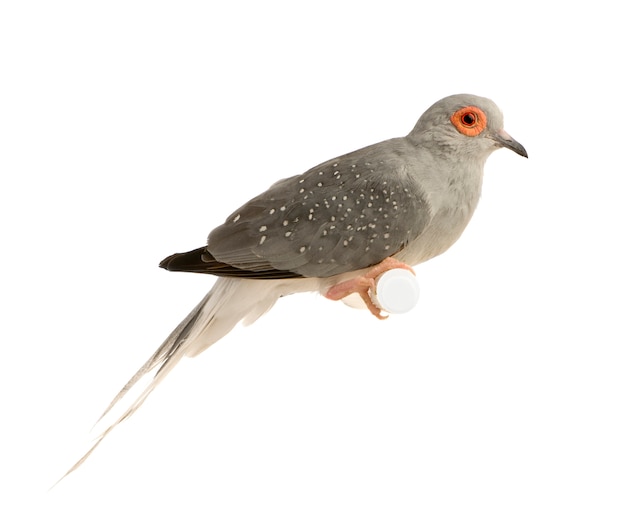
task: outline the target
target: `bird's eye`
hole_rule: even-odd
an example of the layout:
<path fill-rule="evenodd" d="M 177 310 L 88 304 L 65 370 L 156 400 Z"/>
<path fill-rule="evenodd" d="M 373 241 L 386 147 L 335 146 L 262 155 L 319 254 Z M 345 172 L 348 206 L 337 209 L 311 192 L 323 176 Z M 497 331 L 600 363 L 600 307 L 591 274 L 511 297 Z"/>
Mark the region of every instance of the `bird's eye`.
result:
<path fill-rule="evenodd" d="M 475 114 L 471 112 L 467 112 L 469 113 L 466 113 L 461 116 L 461 120 L 466 126 L 470 127 L 475 126 L 477 122 L 477 118 Z"/>
<path fill-rule="evenodd" d="M 485 114 L 480 108 L 472 106 L 462 108 L 454 113 L 451 117 L 451 122 L 459 132 L 467 136 L 473 137 L 478 135 L 487 127 L 487 119 Z"/>

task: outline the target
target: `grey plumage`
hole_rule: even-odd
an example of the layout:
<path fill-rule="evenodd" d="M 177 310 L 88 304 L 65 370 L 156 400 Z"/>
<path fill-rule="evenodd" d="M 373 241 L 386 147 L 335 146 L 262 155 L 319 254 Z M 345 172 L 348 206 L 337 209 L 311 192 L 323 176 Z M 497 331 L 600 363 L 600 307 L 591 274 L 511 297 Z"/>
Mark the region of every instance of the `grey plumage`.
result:
<path fill-rule="evenodd" d="M 232 213 L 222 225 L 210 232 L 206 246 L 186 253 L 172 255 L 160 263 L 167 270 L 207 273 L 219 276 L 213 288 L 112 401 L 104 414 L 108 414 L 139 381 L 145 382 L 138 396 L 96 440 L 92 448 L 68 472 L 75 470 L 111 430 L 135 411 L 154 388 L 182 357 L 197 355 L 229 332 L 238 322 L 251 323 L 272 307 L 280 296 L 303 291 L 317 291 L 332 298 L 339 298 L 351 290 L 353 281 L 366 276 L 382 262 L 416 265 L 445 251 L 458 239 L 472 216 L 480 195 L 484 163 L 491 152 L 503 146 L 526 157 L 525 149 L 502 130 L 502 114 L 491 100 L 471 95 L 454 95 L 437 102 L 424 113 L 408 136 L 385 141 L 327 161 L 299 175 L 279 181 Z M 144 376 L 156 370 L 151 380 Z"/>
<path fill-rule="evenodd" d="M 280 181 L 230 215 L 223 224 L 210 233 L 206 249 L 215 260 L 251 272 L 250 277 L 259 272 L 286 271 L 273 277 L 327 277 L 369 267 L 398 252 L 421 233 L 429 222 L 431 214 L 419 182 L 409 176 L 403 168 L 411 149 L 406 138 L 387 141 L 323 163 L 300 175 Z M 173 269 L 175 258 L 163 262 L 164 268 Z M 206 266 L 206 272 L 214 273 L 212 266 Z"/>

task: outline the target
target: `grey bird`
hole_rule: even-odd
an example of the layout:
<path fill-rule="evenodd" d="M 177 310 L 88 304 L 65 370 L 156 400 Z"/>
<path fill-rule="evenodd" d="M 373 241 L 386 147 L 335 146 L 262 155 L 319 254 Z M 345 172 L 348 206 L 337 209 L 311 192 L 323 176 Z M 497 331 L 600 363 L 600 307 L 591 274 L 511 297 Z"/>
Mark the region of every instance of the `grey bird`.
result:
<path fill-rule="evenodd" d="M 238 323 L 250 324 L 270 309 L 280 297 L 298 292 L 315 291 L 335 301 L 357 293 L 375 316 L 382 318 L 379 308 L 372 303 L 368 293 L 378 275 L 391 268 L 410 268 L 446 251 L 460 236 L 470 220 L 479 200 L 485 163 L 491 152 L 503 147 L 527 158 L 525 148 L 504 131 L 502 113 L 491 100 L 473 95 L 453 95 L 440 100 L 424 112 L 408 136 L 384 141 L 322 163 L 299 175 L 281 180 L 239 208 L 209 234 L 206 247 L 168 257 L 159 265 L 167 270 L 206 273 L 219 277 L 210 291 L 121 390 L 102 415 L 101 420 L 134 386 L 139 395 L 94 441 L 94 445 L 67 473 L 77 468 L 117 424 L 132 415 L 156 386 L 184 356 L 196 356 L 223 337 Z M 136 383 L 143 378 L 144 386 L 137 389 Z M 143 377 L 155 370 L 153 377 Z"/>

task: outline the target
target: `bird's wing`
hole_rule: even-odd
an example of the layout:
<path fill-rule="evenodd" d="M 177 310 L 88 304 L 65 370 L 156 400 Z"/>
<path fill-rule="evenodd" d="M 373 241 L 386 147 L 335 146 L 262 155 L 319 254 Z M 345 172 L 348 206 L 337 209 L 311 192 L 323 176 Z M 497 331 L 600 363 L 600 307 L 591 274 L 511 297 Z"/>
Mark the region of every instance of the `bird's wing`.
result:
<path fill-rule="evenodd" d="M 231 214 L 224 223 L 209 234 L 207 247 L 169 257 L 160 265 L 170 270 L 209 273 L 217 275 L 272 279 L 301 277 L 327 277 L 372 266 L 397 253 L 420 234 L 431 221 L 432 213 L 423 190 L 419 185 L 415 174 L 409 175 L 407 169 L 405 139 L 396 139 L 374 145 L 323 163 L 301 175 L 281 180 Z"/>

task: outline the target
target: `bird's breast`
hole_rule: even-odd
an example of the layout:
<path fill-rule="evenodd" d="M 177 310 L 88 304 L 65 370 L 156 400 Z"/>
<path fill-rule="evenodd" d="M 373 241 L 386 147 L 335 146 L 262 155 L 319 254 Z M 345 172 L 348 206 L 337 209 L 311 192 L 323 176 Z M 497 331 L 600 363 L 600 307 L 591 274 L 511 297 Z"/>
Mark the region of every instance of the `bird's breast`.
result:
<path fill-rule="evenodd" d="M 409 243 L 397 257 L 411 265 L 416 265 L 443 253 L 457 241 L 467 226 L 478 204 L 482 183 L 482 167 L 466 166 L 457 167 L 448 174 L 444 173 L 427 192 L 428 200 L 431 206 L 432 218 L 429 224 L 418 237 Z"/>

